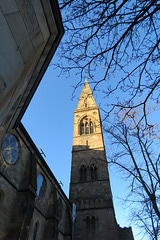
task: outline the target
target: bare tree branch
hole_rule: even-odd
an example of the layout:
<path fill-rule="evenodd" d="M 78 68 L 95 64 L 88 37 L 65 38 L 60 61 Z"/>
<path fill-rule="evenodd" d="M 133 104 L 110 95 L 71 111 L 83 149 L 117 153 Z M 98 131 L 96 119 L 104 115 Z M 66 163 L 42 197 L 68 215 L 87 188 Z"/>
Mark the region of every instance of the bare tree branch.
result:
<path fill-rule="evenodd" d="M 73 70 L 79 76 L 75 82 L 73 96 L 74 96 L 77 88 L 81 85 L 83 80 L 87 77 L 92 85 L 93 91 L 102 90 L 102 94 L 106 99 L 108 106 L 101 106 L 106 114 L 105 118 L 116 108 L 120 109 L 127 108 L 125 109 L 138 108 L 143 108 L 143 116 L 145 116 L 146 124 L 149 124 L 146 114 L 146 108 L 150 101 L 155 101 L 159 102 L 159 96 L 158 92 L 160 87 L 159 73 L 160 57 L 160 50 L 159 46 L 160 40 L 160 3 L 156 0 L 137 1 L 129 0 L 98 0 L 94 1 L 88 0 L 60 0 L 63 19 L 65 27 L 66 35 L 59 51 L 59 56 L 61 61 L 56 64 L 56 67 L 60 69 L 61 73 L 70 75 Z M 115 97 L 113 102 L 108 103 L 107 98 L 119 94 L 118 98 Z M 141 103 L 136 105 L 139 98 Z M 113 74 L 117 77 L 113 80 Z M 103 89 L 100 88 L 103 84 Z"/>

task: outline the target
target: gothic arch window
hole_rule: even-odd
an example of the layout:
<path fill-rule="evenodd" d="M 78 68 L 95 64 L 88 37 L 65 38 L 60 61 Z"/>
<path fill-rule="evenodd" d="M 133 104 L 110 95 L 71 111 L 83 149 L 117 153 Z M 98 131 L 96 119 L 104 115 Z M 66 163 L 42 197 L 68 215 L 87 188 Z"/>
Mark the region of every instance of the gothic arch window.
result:
<path fill-rule="evenodd" d="M 86 115 L 80 122 L 80 135 L 89 134 L 95 133 L 94 132 L 94 130 L 93 123 L 90 118 L 89 119 Z"/>
<path fill-rule="evenodd" d="M 90 168 L 90 176 L 91 180 L 96 180 L 97 178 L 97 168 L 93 163 Z"/>
<path fill-rule="evenodd" d="M 95 231 L 96 229 L 96 222 L 97 220 L 95 216 L 93 215 L 89 217 L 88 215 L 85 220 L 86 222 L 86 230 L 89 231 Z"/>
<path fill-rule="evenodd" d="M 87 178 L 87 173 L 86 166 L 82 165 L 80 169 L 80 179 L 81 181 L 85 181 Z"/>
<path fill-rule="evenodd" d="M 40 173 L 37 177 L 37 196 L 41 198 L 44 196 L 46 188 L 46 181 L 43 175 L 41 174 Z"/>

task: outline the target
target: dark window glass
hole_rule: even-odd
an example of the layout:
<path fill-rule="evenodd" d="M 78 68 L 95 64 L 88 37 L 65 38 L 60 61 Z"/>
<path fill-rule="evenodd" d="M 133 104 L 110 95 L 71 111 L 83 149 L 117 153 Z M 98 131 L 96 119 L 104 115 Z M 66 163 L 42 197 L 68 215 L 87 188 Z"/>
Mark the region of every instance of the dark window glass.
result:
<path fill-rule="evenodd" d="M 87 215 L 86 222 L 86 227 L 88 231 L 90 228 L 90 219 Z"/>
<path fill-rule="evenodd" d="M 81 167 L 80 169 L 80 180 L 82 180 L 82 171 L 83 171 Z"/>
<path fill-rule="evenodd" d="M 96 228 L 96 221 L 95 216 L 92 216 L 91 221 L 91 229 L 95 230 Z"/>
<path fill-rule="evenodd" d="M 80 179 L 81 181 L 85 181 L 86 179 L 86 168 L 83 164 L 83 166 L 81 166 L 80 171 Z"/>
<path fill-rule="evenodd" d="M 88 215 L 86 218 L 86 229 L 88 230 L 95 231 L 96 229 L 96 220 L 95 216 L 92 216 L 91 219 Z"/>
<path fill-rule="evenodd" d="M 83 180 L 86 180 L 86 168 L 84 168 L 83 173 Z"/>
<path fill-rule="evenodd" d="M 90 171 L 91 180 L 93 180 L 97 179 L 97 170 L 96 166 L 91 166 Z"/>
<path fill-rule="evenodd" d="M 96 180 L 97 178 L 97 168 L 95 166 L 94 171 L 94 176 Z"/>
<path fill-rule="evenodd" d="M 91 180 L 95 179 L 94 178 L 94 170 L 92 166 L 90 170 L 91 172 Z"/>
<path fill-rule="evenodd" d="M 83 135 L 84 133 L 84 123 L 81 123 L 80 130 L 80 134 Z"/>

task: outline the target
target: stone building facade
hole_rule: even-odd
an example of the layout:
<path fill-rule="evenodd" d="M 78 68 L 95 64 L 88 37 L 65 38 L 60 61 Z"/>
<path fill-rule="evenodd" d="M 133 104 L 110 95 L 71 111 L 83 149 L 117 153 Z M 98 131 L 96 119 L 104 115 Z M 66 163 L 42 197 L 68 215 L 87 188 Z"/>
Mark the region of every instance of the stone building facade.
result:
<path fill-rule="evenodd" d="M 62 22 L 57 0 L 0 0 L 0 30 L 1 34 L 0 43 L 0 150 L 0 240 L 71 240 L 73 236 L 72 219 L 72 203 L 75 202 L 77 207 L 77 212 L 75 234 L 75 240 L 79 239 L 84 240 L 90 239 L 99 240 L 132 240 L 133 238 L 130 229 L 120 229 L 117 224 L 115 218 L 104 147 L 99 112 L 94 100 L 87 82 L 86 81 L 75 113 L 70 192 L 70 198 L 68 199 L 62 190 L 60 185 L 54 176 L 44 159 L 27 132 L 21 123 L 21 119 L 38 86 L 49 63 L 64 33 Z"/>
<path fill-rule="evenodd" d="M 71 238 L 71 206 L 66 196 L 62 190 L 58 182 L 44 160 L 42 156 L 27 133 L 22 124 L 19 124 L 19 126 L 5 135 L 2 140 L 1 146 L 0 169 L 0 240 L 15 240 L 20 239 L 25 240 L 45 240 L 55 239 L 70 240 Z"/>

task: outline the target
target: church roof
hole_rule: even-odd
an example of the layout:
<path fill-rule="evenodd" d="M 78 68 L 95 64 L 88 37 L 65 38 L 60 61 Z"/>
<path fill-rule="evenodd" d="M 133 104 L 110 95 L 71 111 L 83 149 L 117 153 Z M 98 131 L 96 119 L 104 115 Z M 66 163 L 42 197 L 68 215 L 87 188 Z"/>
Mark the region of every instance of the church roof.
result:
<path fill-rule="evenodd" d="M 85 79 L 85 82 L 80 96 L 77 107 L 77 110 L 80 109 L 86 108 L 97 107 L 97 106 L 94 99 L 92 92 L 89 85 L 87 81 L 87 79 Z"/>

